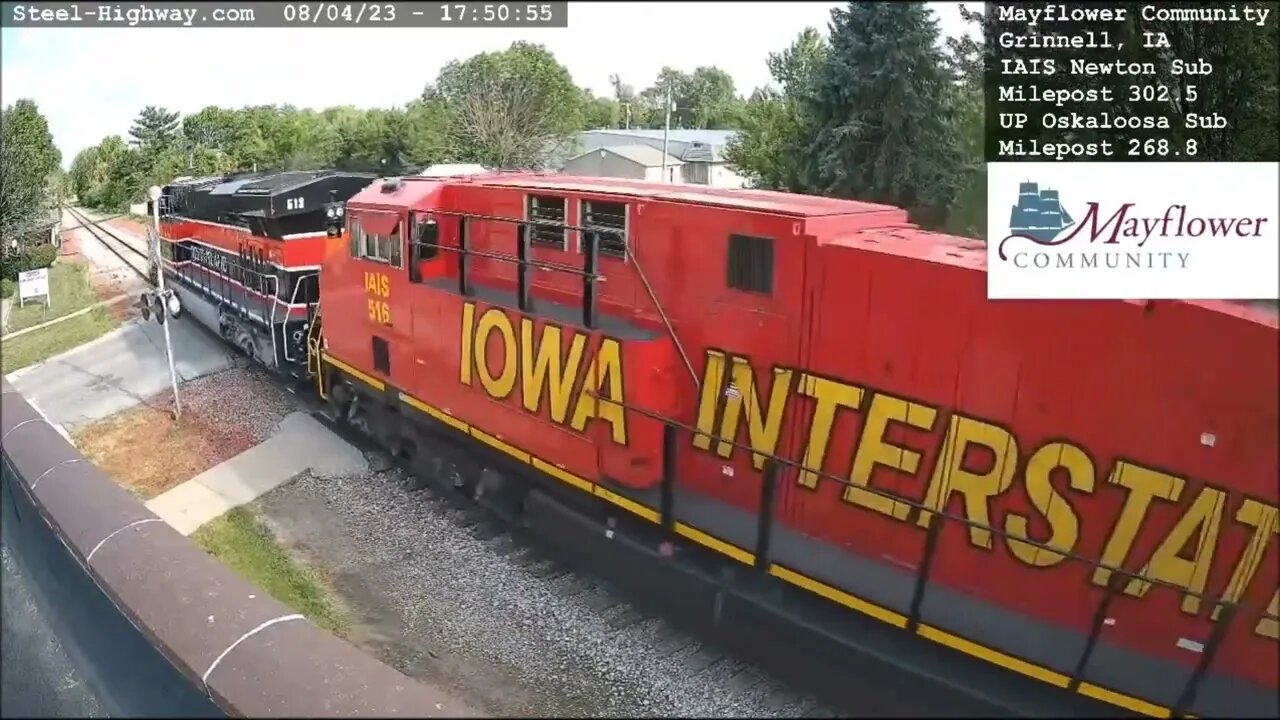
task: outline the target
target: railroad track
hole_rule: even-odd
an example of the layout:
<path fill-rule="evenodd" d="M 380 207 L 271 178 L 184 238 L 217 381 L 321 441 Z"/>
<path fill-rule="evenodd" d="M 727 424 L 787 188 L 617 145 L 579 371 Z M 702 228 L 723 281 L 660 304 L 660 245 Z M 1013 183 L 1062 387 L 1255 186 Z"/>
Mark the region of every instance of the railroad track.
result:
<path fill-rule="evenodd" d="M 149 285 L 154 285 L 150 271 L 150 256 L 144 243 L 122 237 L 105 226 L 102 221 L 89 218 L 84 212 L 69 206 L 64 206 L 66 210 L 78 224 L 69 230 L 83 228 L 100 244 L 115 256 L 136 275 Z"/>

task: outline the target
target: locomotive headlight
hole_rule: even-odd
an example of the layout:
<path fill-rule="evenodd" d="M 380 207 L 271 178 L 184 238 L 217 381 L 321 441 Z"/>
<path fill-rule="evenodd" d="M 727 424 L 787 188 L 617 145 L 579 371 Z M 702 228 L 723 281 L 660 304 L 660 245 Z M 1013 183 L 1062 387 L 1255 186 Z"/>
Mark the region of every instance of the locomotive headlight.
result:
<path fill-rule="evenodd" d="M 331 207 L 327 209 L 327 214 L 330 219 L 336 219 L 338 216 L 338 211 L 336 207 Z"/>

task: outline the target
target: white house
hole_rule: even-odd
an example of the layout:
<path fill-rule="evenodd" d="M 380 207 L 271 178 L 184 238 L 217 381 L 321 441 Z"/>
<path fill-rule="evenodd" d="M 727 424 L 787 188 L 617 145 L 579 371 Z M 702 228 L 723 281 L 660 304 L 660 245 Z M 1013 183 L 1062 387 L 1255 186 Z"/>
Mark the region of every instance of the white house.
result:
<path fill-rule="evenodd" d="M 701 130 L 671 129 L 668 134 L 667 151 L 669 156 L 680 162 L 680 168 L 668 182 L 678 182 L 735 188 L 745 187 L 746 182 L 724 159 L 724 148 L 736 132 L 731 130 Z M 624 177 L 635 177 L 631 175 L 612 175 L 614 164 L 602 163 L 598 172 L 584 172 L 576 166 L 571 170 L 569 164 L 585 159 L 592 151 L 641 146 L 656 149 L 659 169 L 663 142 L 663 129 L 601 129 L 586 131 L 578 135 L 577 144 L 583 153 L 566 162 L 564 171 L 579 174 Z"/>
<path fill-rule="evenodd" d="M 573 175 L 622 178 L 655 182 L 663 182 L 663 152 L 647 145 L 631 144 L 602 147 L 589 150 L 565 161 L 561 171 Z M 666 159 L 666 183 L 684 183 L 683 171 L 685 163 L 669 154 Z"/>

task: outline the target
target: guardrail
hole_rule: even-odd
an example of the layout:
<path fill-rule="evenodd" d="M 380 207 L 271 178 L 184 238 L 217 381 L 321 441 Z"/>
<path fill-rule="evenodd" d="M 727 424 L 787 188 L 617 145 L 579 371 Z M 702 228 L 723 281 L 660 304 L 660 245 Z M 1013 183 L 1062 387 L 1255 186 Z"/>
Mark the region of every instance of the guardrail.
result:
<path fill-rule="evenodd" d="M 311 623 L 213 559 L 166 524 L 89 462 L 5 379 L 0 379 L 0 506 L 5 543 L 31 585 L 41 609 L 84 678 L 111 716 L 218 717 L 479 717 L 478 713 L 447 697 L 442 691 L 414 681 Z"/>

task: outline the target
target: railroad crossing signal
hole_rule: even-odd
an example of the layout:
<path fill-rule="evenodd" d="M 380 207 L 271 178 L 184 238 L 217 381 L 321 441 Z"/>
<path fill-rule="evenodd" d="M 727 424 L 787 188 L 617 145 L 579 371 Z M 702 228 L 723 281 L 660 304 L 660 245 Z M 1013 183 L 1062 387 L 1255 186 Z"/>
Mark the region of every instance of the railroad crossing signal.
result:
<path fill-rule="evenodd" d="M 160 291 L 156 290 L 148 290 L 141 295 L 137 304 L 144 321 L 153 319 L 160 324 L 164 324 L 166 314 L 175 319 L 179 318 L 182 310 L 180 298 L 171 290 Z"/>

